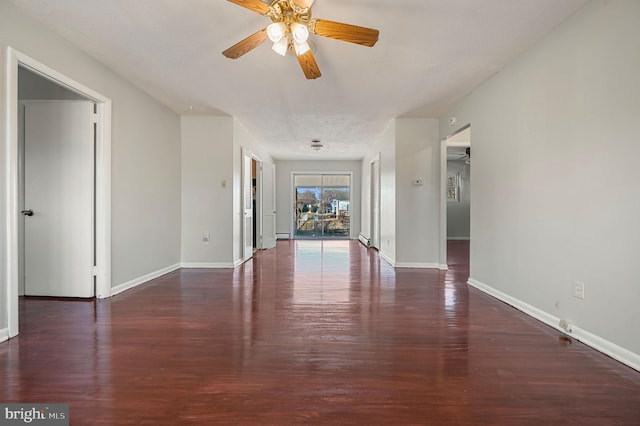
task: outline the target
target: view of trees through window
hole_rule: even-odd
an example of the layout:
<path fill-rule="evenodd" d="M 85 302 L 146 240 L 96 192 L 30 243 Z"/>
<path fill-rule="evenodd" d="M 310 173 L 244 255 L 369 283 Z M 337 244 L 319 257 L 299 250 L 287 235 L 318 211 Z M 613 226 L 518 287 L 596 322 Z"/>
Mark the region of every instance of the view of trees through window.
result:
<path fill-rule="evenodd" d="M 295 195 L 295 236 L 309 238 L 349 238 L 350 234 L 350 175 L 294 175 Z"/>

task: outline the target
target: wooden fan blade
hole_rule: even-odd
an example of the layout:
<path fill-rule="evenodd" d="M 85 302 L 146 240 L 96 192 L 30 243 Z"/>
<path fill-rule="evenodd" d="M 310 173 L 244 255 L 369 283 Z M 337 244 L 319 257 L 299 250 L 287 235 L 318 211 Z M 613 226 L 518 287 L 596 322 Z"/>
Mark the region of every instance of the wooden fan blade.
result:
<path fill-rule="evenodd" d="M 375 45 L 378 40 L 379 32 L 378 30 L 337 22 L 319 19 L 312 19 L 309 25 L 309 28 L 311 32 L 320 36 L 326 37 L 371 47 Z"/>
<path fill-rule="evenodd" d="M 244 39 L 238 43 L 221 53 L 225 56 L 232 59 L 236 59 L 240 57 L 264 43 L 268 39 L 266 28 L 265 28 Z"/>
<path fill-rule="evenodd" d="M 270 10 L 270 6 L 260 0 L 228 0 L 228 1 L 256 12 L 264 15 L 268 14 Z"/>
<path fill-rule="evenodd" d="M 314 2 L 314 0 L 293 0 L 296 5 L 301 8 L 308 8 L 312 6 Z"/>
<path fill-rule="evenodd" d="M 314 56 L 311 50 L 309 50 L 305 53 L 297 56 L 298 61 L 307 79 L 315 79 L 321 76 L 321 73 L 318 66 Z"/>

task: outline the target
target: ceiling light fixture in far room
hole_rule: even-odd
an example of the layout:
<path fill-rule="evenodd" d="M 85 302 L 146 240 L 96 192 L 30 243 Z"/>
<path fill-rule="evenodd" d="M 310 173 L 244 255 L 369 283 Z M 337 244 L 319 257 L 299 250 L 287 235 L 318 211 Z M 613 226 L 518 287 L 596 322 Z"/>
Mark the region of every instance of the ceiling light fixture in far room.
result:
<path fill-rule="evenodd" d="M 312 149 L 315 151 L 319 151 L 323 149 L 324 147 L 320 140 L 316 139 L 312 139 L 310 145 L 311 149 Z"/>

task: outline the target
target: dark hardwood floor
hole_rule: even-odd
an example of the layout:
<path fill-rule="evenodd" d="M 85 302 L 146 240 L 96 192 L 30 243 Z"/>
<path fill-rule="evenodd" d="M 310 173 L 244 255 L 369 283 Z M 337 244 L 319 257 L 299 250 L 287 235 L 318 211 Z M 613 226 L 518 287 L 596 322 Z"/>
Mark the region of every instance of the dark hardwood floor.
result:
<path fill-rule="evenodd" d="M 567 339 L 553 329 L 466 285 L 468 270 L 468 244 L 457 242 L 450 245 L 450 271 L 392 268 L 357 242 L 339 241 L 279 241 L 276 249 L 257 253 L 254 260 L 235 270 L 180 270 L 107 300 L 92 301 L 23 299 L 20 305 L 21 335 L 0 345 L 0 402 L 69 403 L 72 425 L 294 424 L 555 425 L 640 425 L 640 374 L 578 342 Z"/>

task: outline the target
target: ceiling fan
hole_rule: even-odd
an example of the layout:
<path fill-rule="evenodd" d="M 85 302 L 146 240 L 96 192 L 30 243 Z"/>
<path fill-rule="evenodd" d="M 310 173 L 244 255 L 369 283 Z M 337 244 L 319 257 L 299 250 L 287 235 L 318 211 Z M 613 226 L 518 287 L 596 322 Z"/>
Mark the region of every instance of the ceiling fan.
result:
<path fill-rule="evenodd" d="M 273 42 L 273 50 L 284 57 L 289 49 L 295 54 L 302 69 L 307 79 L 314 79 L 320 77 L 321 73 L 307 39 L 311 33 L 321 36 L 371 47 L 377 42 L 379 34 L 378 30 L 337 22 L 313 18 L 311 16 L 311 10 L 314 0 L 273 0 L 269 5 L 261 0 L 227 0 L 270 18 L 273 22 L 269 26 L 256 32 L 223 52 L 224 56 L 233 59 L 239 58 L 262 44 L 268 39 Z"/>

